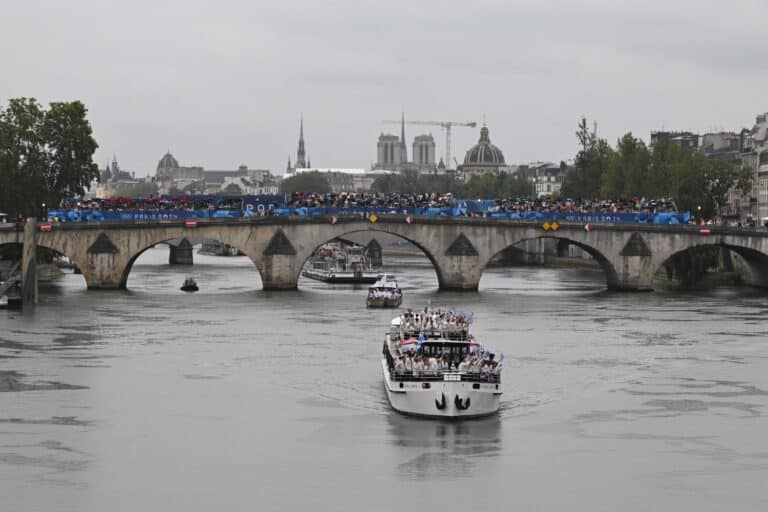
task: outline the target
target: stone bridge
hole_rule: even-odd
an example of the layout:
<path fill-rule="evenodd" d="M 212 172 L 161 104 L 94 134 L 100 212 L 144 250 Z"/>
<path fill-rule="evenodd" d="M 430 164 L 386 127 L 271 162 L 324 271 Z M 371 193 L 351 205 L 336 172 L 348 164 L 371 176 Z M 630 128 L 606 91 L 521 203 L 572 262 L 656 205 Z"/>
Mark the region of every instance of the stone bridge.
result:
<path fill-rule="evenodd" d="M 750 270 L 749 284 L 768 288 L 768 232 L 712 227 L 710 233 L 702 234 L 697 226 L 671 226 L 628 224 L 592 224 L 588 231 L 583 223 L 562 223 L 557 231 L 544 230 L 542 222 L 475 218 L 457 218 L 382 216 L 375 222 L 362 218 L 337 218 L 333 224 L 326 218 L 306 218 L 268 217 L 242 219 L 198 220 L 196 227 L 187 227 L 184 221 L 120 223 L 75 223 L 54 225 L 51 231 L 37 233 L 37 246 L 50 248 L 70 258 L 82 271 L 89 289 L 108 289 L 125 288 L 132 265 L 143 252 L 160 243 L 176 243 L 183 239 L 215 239 L 239 249 L 252 260 L 260 273 L 264 289 L 295 289 L 304 263 L 318 246 L 335 238 L 358 232 L 386 232 L 410 242 L 420 248 L 433 264 L 441 290 L 476 290 L 483 272 L 491 258 L 504 249 L 528 240 L 547 238 L 562 239 L 587 251 L 599 263 L 605 273 L 607 288 L 617 290 L 650 290 L 655 273 L 667 259 L 677 253 L 699 246 L 713 245 L 725 247 L 741 256 Z M 0 229 L 0 244 L 23 243 L 23 229 L 10 227 Z"/>

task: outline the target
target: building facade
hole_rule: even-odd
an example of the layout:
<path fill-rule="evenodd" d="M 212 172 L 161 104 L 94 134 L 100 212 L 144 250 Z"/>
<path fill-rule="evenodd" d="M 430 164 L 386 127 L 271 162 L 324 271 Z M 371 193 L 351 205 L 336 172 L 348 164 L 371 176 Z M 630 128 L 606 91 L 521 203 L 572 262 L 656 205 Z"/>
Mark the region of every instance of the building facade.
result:
<path fill-rule="evenodd" d="M 273 175 L 269 170 L 261 169 L 250 169 L 245 165 L 241 165 L 235 170 L 206 170 L 201 166 L 195 166 L 189 167 L 181 166 L 172 154 L 168 151 L 159 162 L 154 179 L 161 194 L 225 194 L 232 195 L 255 194 L 276 194 L 279 189 L 279 178 Z"/>
<path fill-rule="evenodd" d="M 409 160 L 406 142 L 404 113 L 401 119 L 401 133 L 399 137 L 393 134 L 380 133 L 377 143 L 377 158 L 375 163 L 372 167 L 373 170 L 382 170 L 402 172 L 409 170 L 432 174 L 437 170 L 435 159 L 435 144 L 434 137 L 430 134 L 419 135 L 414 138 L 412 144 L 412 160 Z"/>
<path fill-rule="evenodd" d="M 435 149 L 435 142 L 434 137 L 430 134 L 423 134 L 415 137 L 413 141 L 412 150 L 413 163 L 417 166 L 420 172 L 433 172 L 436 170 Z"/>
<path fill-rule="evenodd" d="M 747 211 L 749 216 L 762 225 L 768 220 L 768 112 L 756 116 L 755 124 L 752 129 L 745 132 L 742 156 L 742 165 L 752 172 L 752 189 L 748 197 L 741 196 L 741 212 Z M 737 193 L 732 195 L 741 195 Z"/>
<path fill-rule="evenodd" d="M 649 148 L 653 149 L 663 140 L 669 141 L 678 145 L 686 151 L 699 149 L 700 135 L 687 131 L 652 131 Z"/>
<path fill-rule="evenodd" d="M 536 197 L 541 198 L 546 197 L 550 197 L 559 195 L 563 182 L 568 172 L 574 168 L 574 162 L 561 162 L 559 165 L 551 162 L 536 162 L 528 165 L 527 175 L 531 177 Z"/>
<path fill-rule="evenodd" d="M 136 179 L 134 173 L 126 171 L 120 168 L 116 155 L 114 155 L 111 164 L 105 164 L 105 168 L 101 171 L 99 181 L 95 187 L 95 197 L 101 198 L 122 195 L 130 190 L 143 181 L 142 179 Z"/>

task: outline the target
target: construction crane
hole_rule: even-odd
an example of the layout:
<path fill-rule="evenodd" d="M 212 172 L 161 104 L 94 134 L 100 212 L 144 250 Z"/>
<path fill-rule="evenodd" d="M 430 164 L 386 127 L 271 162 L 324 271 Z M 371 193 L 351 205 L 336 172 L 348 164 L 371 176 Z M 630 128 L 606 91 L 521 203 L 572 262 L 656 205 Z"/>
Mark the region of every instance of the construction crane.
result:
<path fill-rule="evenodd" d="M 386 120 L 382 123 L 389 124 L 400 124 L 402 123 L 411 125 L 432 126 L 439 126 L 445 130 L 446 137 L 445 144 L 445 154 L 444 163 L 449 169 L 453 161 L 451 157 L 451 129 L 453 126 L 472 127 L 476 127 L 478 123 L 474 122 L 437 121 L 396 121 Z"/>

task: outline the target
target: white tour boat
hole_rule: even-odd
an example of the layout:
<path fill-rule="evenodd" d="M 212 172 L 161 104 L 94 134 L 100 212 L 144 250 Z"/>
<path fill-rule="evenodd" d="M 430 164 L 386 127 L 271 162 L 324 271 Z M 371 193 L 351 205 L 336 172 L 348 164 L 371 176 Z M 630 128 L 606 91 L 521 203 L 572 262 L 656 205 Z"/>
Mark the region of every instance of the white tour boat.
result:
<path fill-rule="evenodd" d="M 394 275 L 390 274 L 381 274 L 373 285 L 369 289 L 366 301 L 367 307 L 380 307 L 384 308 L 391 307 L 395 308 L 400 306 L 402 302 L 402 292 Z"/>
<path fill-rule="evenodd" d="M 415 313 L 408 311 L 393 319 L 384 342 L 382 364 L 386 394 L 392 407 L 399 412 L 410 415 L 434 418 L 467 418 L 495 414 L 499 409 L 502 392 L 500 388 L 503 354 L 500 358 L 488 351 L 468 332 L 471 321 L 462 314 L 433 308 L 426 308 Z"/>
<path fill-rule="evenodd" d="M 367 256 L 365 248 L 360 246 L 344 246 L 338 243 L 329 243 L 320 247 L 310 258 L 304 268 L 302 274 L 306 277 L 330 283 L 375 283 L 379 275 L 377 270 L 373 268 Z"/>

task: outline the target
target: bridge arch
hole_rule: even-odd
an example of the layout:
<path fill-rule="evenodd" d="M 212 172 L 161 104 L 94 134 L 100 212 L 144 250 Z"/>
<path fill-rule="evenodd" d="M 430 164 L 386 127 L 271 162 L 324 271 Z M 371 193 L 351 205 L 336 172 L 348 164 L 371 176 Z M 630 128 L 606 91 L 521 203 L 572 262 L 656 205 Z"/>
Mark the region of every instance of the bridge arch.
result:
<path fill-rule="evenodd" d="M 758 249 L 740 244 L 728 239 L 728 237 L 716 238 L 715 237 L 698 240 L 693 244 L 687 245 L 684 247 L 674 247 L 670 250 L 660 254 L 654 258 L 654 274 L 660 271 L 675 256 L 693 251 L 700 248 L 711 247 L 719 247 L 724 248 L 740 256 L 744 263 L 748 272 L 746 279 L 747 284 L 753 286 L 763 288 L 768 288 L 768 254 Z"/>
<path fill-rule="evenodd" d="M 417 247 L 431 263 L 440 284 L 444 281 L 439 261 L 430 249 L 417 239 L 392 230 L 386 229 L 386 225 L 380 226 L 373 224 L 365 226 L 350 226 L 349 229 L 342 229 L 329 238 L 323 237 L 312 241 L 312 245 L 306 250 L 297 255 L 297 269 L 296 280 L 298 281 L 304 266 L 317 249 L 323 245 L 338 239 L 342 239 L 347 236 L 360 233 L 373 234 L 387 234 L 410 243 Z"/>
<path fill-rule="evenodd" d="M 502 252 L 523 243 L 535 240 L 549 239 L 566 242 L 580 248 L 591 256 L 599 265 L 603 271 L 606 279 L 606 284 L 609 289 L 617 289 L 619 286 L 619 275 L 615 266 L 609 258 L 598 249 L 584 242 L 568 236 L 559 236 L 555 234 L 543 234 L 539 235 L 522 237 L 510 243 L 506 243 L 503 247 L 497 250 L 485 263 L 481 272 L 486 270 L 490 261 Z"/>
<path fill-rule="evenodd" d="M 38 248 L 44 248 L 53 252 L 58 256 L 63 256 L 67 258 L 76 269 L 81 270 L 86 261 L 78 257 L 77 251 L 68 250 L 65 244 L 57 243 L 56 239 L 45 239 L 39 240 L 37 244 Z M 21 265 L 21 255 L 23 248 L 23 242 L 19 241 L 8 241 L 6 242 L 0 242 L 0 259 L 4 258 L 8 256 L 14 257 L 18 257 L 19 269 Z M 12 248 L 18 248 L 18 251 L 13 251 L 10 255 L 8 251 Z M 87 279 L 83 279 L 83 283 L 87 284 Z M 38 257 L 40 256 L 38 252 Z"/>
<path fill-rule="evenodd" d="M 148 239 L 132 252 L 119 270 L 119 275 L 118 288 L 122 289 L 126 289 L 129 276 L 132 269 L 137 260 L 148 250 L 160 244 L 168 244 L 170 247 L 172 241 L 179 240 L 180 237 L 167 234 Z M 204 237 L 207 239 L 215 239 L 236 248 L 248 256 L 256 269 L 262 281 L 264 274 L 261 260 L 252 256 L 253 252 L 248 250 L 240 241 L 226 235 L 226 230 L 216 234 L 216 236 Z M 202 238 L 199 236 L 193 239 L 196 240 Z"/>

